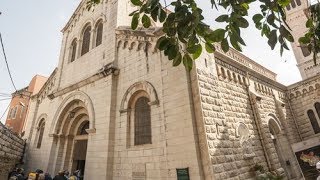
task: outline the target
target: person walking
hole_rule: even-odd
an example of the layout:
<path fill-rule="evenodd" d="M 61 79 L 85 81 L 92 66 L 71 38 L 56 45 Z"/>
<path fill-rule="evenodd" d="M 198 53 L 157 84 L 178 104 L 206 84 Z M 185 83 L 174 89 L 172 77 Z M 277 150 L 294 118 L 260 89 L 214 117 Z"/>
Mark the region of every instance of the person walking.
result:
<path fill-rule="evenodd" d="M 9 172 L 8 176 L 8 180 L 12 177 L 16 175 L 17 173 L 17 168 L 16 167 L 12 169 L 13 170 Z"/>
<path fill-rule="evenodd" d="M 46 173 L 45 174 L 45 180 L 53 180 L 50 174 L 48 172 Z"/>
<path fill-rule="evenodd" d="M 74 172 L 73 173 L 70 177 L 69 180 L 79 180 L 79 178 L 77 176 L 77 172 L 76 171 Z"/>
<path fill-rule="evenodd" d="M 40 169 L 38 169 L 34 172 L 29 173 L 28 178 L 27 180 L 44 180 L 44 175 L 42 170 Z"/>
<path fill-rule="evenodd" d="M 65 176 L 64 171 L 59 171 L 58 175 L 57 175 L 52 179 L 55 180 L 68 180 Z"/>

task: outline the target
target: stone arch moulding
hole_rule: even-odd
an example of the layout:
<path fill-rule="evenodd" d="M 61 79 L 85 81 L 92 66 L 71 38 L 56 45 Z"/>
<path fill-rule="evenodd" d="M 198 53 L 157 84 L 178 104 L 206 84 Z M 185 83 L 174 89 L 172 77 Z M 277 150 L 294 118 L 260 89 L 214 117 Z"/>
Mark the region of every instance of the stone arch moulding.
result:
<path fill-rule="evenodd" d="M 35 124 L 36 128 L 40 125 L 39 124 L 43 118 L 46 122 L 47 121 L 48 115 L 44 113 L 42 113 L 37 119 Z"/>
<path fill-rule="evenodd" d="M 82 32 L 83 34 L 84 30 L 87 26 L 91 26 L 91 31 L 93 29 L 95 24 L 94 25 L 95 21 L 93 18 L 88 18 L 84 20 L 79 30 L 79 33 L 77 34 L 80 34 L 80 39 L 82 36 Z"/>
<path fill-rule="evenodd" d="M 274 114 L 270 114 L 266 117 L 268 118 L 267 121 L 268 126 L 271 124 L 276 125 L 277 129 L 278 127 L 278 129 L 280 133 L 283 129 L 281 123 L 278 119 Z"/>
<path fill-rule="evenodd" d="M 61 103 L 56 112 L 53 118 L 50 129 L 50 134 L 48 135 L 55 135 L 55 130 L 58 123 L 59 118 L 64 109 L 68 106 L 68 104 L 75 100 L 79 100 L 83 102 L 85 105 L 87 109 L 89 118 L 90 125 L 90 129 L 88 130 L 90 133 L 94 133 L 95 131 L 95 116 L 94 107 L 91 98 L 85 93 L 81 91 L 75 91 L 77 92 L 73 92 L 66 97 Z"/>
<path fill-rule="evenodd" d="M 142 82 L 137 82 L 130 86 L 126 92 L 125 93 L 121 102 L 120 109 L 120 113 L 127 112 L 128 108 L 128 103 L 133 94 L 134 94 L 139 91 L 145 91 L 149 96 L 150 100 L 149 105 L 155 105 L 159 104 L 159 100 L 155 89 L 153 85 L 150 83 L 146 81 L 140 81 Z"/>

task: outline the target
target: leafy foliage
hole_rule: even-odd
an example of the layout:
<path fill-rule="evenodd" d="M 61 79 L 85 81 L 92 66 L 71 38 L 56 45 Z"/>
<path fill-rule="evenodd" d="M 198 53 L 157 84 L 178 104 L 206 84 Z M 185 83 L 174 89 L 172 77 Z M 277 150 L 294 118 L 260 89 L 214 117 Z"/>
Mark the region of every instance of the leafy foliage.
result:
<path fill-rule="evenodd" d="M 310 52 L 313 52 L 313 55 L 314 63 L 317 64 L 316 59 L 317 53 L 320 52 L 320 21 L 320 3 L 317 4 L 310 7 L 307 15 L 308 19 L 306 23 L 306 27 L 308 28 L 308 31 L 303 37 L 299 38 L 299 42 L 307 47 Z"/>
<path fill-rule="evenodd" d="M 290 4 L 290 0 L 210 0 L 212 7 L 216 9 L 222 8 L 226 10 L 227 14 L 220 15 L 214 21 L 226 24 L 225 28 L 213 29 L 208 25 L 204 23 L 204 17 L 201 10 L 194 0 L 175 0 L 168 5 L 163 6 L 159 0 L 131 0 L 132 4 L 139 9 L 131 13 L 132 19 L 131 28 L 135 30 L 141 22 L 144 28 L 149 28 L 151 25 L 151 20 L 163 23 L 163 29 L 164 35 L 160 37 L 157 43 L 157 48 L 163 52 L 173 64 L 173 66 L 177 66 L 182 63 L 189 70 L 192 68 L 193 60 L 199 58 L 204 48 L 208 53 L 212 53 L 216 50 L 214 44 L 220 43 L 222 50 L 226 52 L 232 47 L 239 51 L 242 51 L 242 46 L 246 45 L 241 36 L 241 31 L 249 26 L 248 17 L 248 11 L 252 2 L 260 1 L 260 12 L 254 15 L 252 19 L 257 29 L 261 32 L 261 36 L 265 36 L 268 40 L 268 43 L 272 50 L 279 44 L 281 56 L 285 48 L 289 50 L 287 42 L 293 42 L 294 40 L 290 32 L 290 28 L 286 23 L 286 14 L 283 8 Z M 306 25 L 309 30 L 304 37 L 299 39 L 300 43 L 306 44 L 311 51 L 314 52 L 314 60 L 320 49 L 320 37 L 319 16 L 320 12 L 319 5 L 310 8 L 310 17 Z M 88 0 L 89 7 L 100 2 L 100 0 Z M 166 10 L 167 6 L 173 7 L 173 13 Z"/>

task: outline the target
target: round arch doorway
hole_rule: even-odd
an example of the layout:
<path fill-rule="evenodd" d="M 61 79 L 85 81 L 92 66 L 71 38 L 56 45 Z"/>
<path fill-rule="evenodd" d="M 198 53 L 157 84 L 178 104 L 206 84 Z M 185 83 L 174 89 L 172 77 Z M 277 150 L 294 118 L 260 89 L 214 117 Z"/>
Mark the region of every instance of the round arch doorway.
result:
<path fill-rule="evenodd" d="M 55 175 L 60 171 L 68 170 L 72 174 L 75 170 L 80 170 L 81 180 L 83 179 L 85 173 L 88 142 L 88 135 L 87 130 L 90 129 L 91 122 L 87 108 L 84 102 L 79 100 L 74 100 L 69 103 L 62 109 L 55 127 L 54 131 L 56 135 L 53 136 L 54 140 L 53 147 L 51 151 L 51 159 L 49 159 L 50 164 L 49 165 L 49 170 L 52 166 L 52 171 Z"/>
<path fill-rule="evenodd" d="M 73 154 L 72 163 L 71 172 L 73 172 L 77 170 L 80 171 L 80 180 L 82 180 L 85 172 L 86 156 L 88 140 L 88 134 L 86 130 L 87 129 L 89 129 L 89 121 L 85 121 L 81 123 L 78 129 L 74 138 L 73 149 Z"/>

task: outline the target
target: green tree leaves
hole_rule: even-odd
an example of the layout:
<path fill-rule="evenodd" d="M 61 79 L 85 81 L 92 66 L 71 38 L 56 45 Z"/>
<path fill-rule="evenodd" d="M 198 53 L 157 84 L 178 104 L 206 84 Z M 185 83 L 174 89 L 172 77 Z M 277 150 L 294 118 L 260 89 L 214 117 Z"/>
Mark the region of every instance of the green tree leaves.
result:
<path fill-rule="evenodd" d="M 223 15 L 222 15 L 215 19 L 215 21 L 220 22 L 228 22 L 229 18 L 229 16 L 225 14 Z"/>
<path fill-rule="evenodd" d="M 138 27 L 139 19 L 139 13 L 135 13 L 132 18 L 131 27 L 132 29 L 136 29 Z"/>
<path fill-rule="evenodd" d="M 313 52 L 313 59 L 315 64 L 317 64 L 316 59 L 317 55 L 320 51 L 320 7 L 320 3 L 319 3 L 312 6 L 308 9 L 307 14 L 308 19 L 305 25 L 308 30 L 308 31 L 304 36 L 299 38 L 299 43 L 302 45 L 306 46 L 310 52 Z"/>
<path fill-rule="evenodd" d="M 131 3 L 136 6 L 141 6 L 143 3 L 139 0 L 131 0 Z"/>
<path fill-rule="evenodd" d="M 157 48 L 164 53 L 173 64 L 173 66 L 178 66 L 182 62 L 186 69 L 190 70 L 193 64 L 193 60 L 199 58 L 204 48 L 208 53 L 212 53 L 216 50 L 213 43 L 217 43 L 221 45 L 221 49 L 226 52 L 232 47 L 239 51 L 246 45 L 241 36 L 241 30 L 249 27 L 249 23 L 247 19 L 248 11 L 252 2 L 258 1 L 256 0 L 243 0 L 239 1 L 227 0 L 210 0 L 212 6 L 218 10 L 218 7 L 225 9 L 227 13 L 219 16 L 214 21 L 226 24 L 225 28 L 213 29 L 203 22 L 204 18 L 202 14 L 202 9 L 200 9 L 194 0 L 174 0 L 166 6 L 171 6 L 174 12 L 168 12 L 158 0 L 131 0 L 132 4 L 139 9 L 130 14 L 132 17 L 131 28 L 136 30 L 140 23 L 145 28 L 149 28 L 152 24 L 151 20 L 162 22 L 164 35 L 158 39 Z M 261 36 L 265 36 L 271 49 L 275 48 L 278 43 L 281 55 L 285 49 L 289 49 L 287 43 L 294 41 L 293 37 L 290 32 L 290 28 L 286 23 L 286 14 L 284 8 L 292 1 L 288 0 L 279 0 L 275 1 L 265 0 L 259 0 L 260 4 L 260 11 L 252 17 L 255 27 L 261 32 Z M 320 4 L 309 7 L 308 16 L 308 20 L 306 24 L 308 31 L 304 36 L 299 39 L 300 43 L 306 45 L 310 51 L 314 52 L 314 60 L 320 49 L 320 27 L 319 23 L 320 17 Z M 87 5 L 91 7 L 102 1 L 100 0 L 89 0 Z"/>
<path fill-rule="evenodd" d="M 143 27 L 148 28 L 151 26 L 151 21 L 149 17 L 145 14 L 144 14 L 142 18 L 142 21 Z"/>

